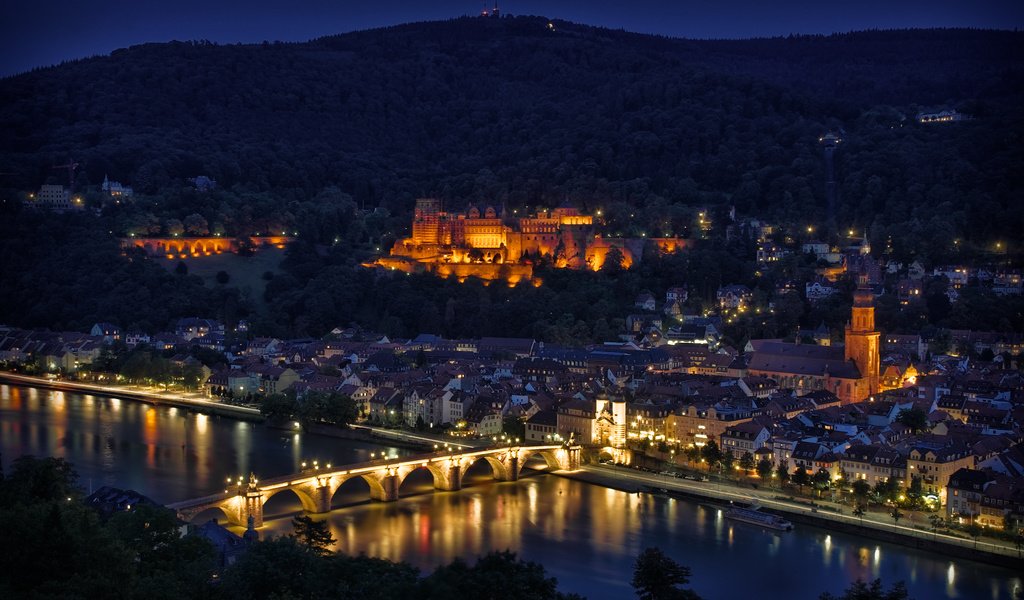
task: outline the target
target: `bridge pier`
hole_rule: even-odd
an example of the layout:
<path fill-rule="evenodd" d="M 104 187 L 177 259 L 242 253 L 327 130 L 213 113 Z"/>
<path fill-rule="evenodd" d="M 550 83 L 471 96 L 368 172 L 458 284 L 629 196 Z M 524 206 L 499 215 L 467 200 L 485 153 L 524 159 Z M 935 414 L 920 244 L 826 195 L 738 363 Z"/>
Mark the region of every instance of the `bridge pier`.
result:
<path fill-rule="evenodd" d="M 457 491 L 462 489 L 462 476 L 463 474 L 461 464 L 452 464 L 443 477 L 434 477 L 434 488 L 438 490 L 447 491 Z"/>
<path fill-rule="evenodd" d="M 315 513 L 327 513 L 331 511 L 331 504 L 334 493 L 337 489 L 328 483 L 316 487 L 312 495 Z"/>
<path fill-rule="evenodd" d="M 264 498 L 262 493 L 257 489 L 255 490 L 248 490 L 242 498 L 243 500 L 241 513 L 238 520 L 235 524 L 241 526 L 247 524 L 250 517 L 252 517 L 254 527 L 259 528 L 263 526 L 263 512 Z"/>
<path fill-rule="evenodd" d="M 379 486 L 370 485 L 370 495 L 373 500 L 385 502 L 397 501 L 398 496 L 399 481 L 397 475 L 391 473 L 378 480 Z"/>

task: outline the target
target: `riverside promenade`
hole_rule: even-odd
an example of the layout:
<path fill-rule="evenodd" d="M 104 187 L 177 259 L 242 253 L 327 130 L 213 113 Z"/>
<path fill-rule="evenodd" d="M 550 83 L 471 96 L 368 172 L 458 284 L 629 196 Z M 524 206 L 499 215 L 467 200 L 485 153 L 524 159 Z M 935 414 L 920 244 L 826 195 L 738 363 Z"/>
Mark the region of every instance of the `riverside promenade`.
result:
<path fill-rule="evenodd" d="M 778 490 L 742 488 L 725 482 L 694 481 L 621 467 L 590 464 L 583 466 L 577 473 L 561 473 L 557 475 L 628 492 L 649 493 L 664 490 L 670 495 L 676 494 L 721 505 L 758 503 L 763 510 L 784 516 L 792 521 L 816 526 L 828 530 L 851 533 L 920 549 L 1020 570 L 1024 570 L 1022 551 L 1009 542 L 973 540 L 896 523 L 882 513 L 867 513 L 863 518 L 839 512 L 850 508 L 829 502 L 815 502 L 816 506 L 780 498 Z"/>
<path fill-rule="evenodd" d="M 226 404 L 208 398 L 198 393 L 181 393 L 141 387 L 94 384 L 42 377 L 29 376 L 0 370 L 0 383 L 6 383 L 62 391 L 83 393 L 128 399 L 159 406 L 171 406 L 206 413 L 252 421 L 262 421 L 263 418 L 258 409 Z"/>

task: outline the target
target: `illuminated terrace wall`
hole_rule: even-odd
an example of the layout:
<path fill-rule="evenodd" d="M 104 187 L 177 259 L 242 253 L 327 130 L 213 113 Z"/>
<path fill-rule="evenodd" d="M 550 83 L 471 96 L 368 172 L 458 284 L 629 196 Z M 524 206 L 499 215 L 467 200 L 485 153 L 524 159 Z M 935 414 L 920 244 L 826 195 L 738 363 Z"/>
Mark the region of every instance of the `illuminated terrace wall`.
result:
<path fill-rule="evenodd" d="M 182 258 L 194 258 L 238 251 L 240 247 L 238 238 L 211 237 L 195 238 L 164 238 L 149 237 L 145 238 L 121 238 L 121 245 L 123 249 L 136 248 L 142 249 L 149 257 L 165 257 L 169 259 Z M 251 236 L 246 238 L 253 249 L 265 247 L 283 248 L 295 239 L 289 236 Z"/>

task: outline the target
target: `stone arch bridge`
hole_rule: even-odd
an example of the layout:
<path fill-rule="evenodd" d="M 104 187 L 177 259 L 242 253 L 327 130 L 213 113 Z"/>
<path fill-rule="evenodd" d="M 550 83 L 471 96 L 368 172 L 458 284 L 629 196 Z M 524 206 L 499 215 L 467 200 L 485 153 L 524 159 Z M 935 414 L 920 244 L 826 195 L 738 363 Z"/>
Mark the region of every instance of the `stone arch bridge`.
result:
<path fill-rule="evenodd" d="M 263 506 L 274 495 L 288 489 L 298 497 L 304 510 L 311 513 L 331 512 L 332 498 L 341 485 L 353 478 L 362 478 L 369 486 L 371 499 L 382 501 L 398 500 L 400 485 L 411 472 L 424 468 L 432 475 L 435 490 L 456 491 L 462 489 L 462 475 L 476 462 L 483 460 L 490 465 L 494 479 L 500 481 L 517 481 L 527 460 L 539 455 L 551 470 L 573 471 L 579 469 L 581 447 L 565 445 L 546 445 L 542 446 L 513 446 L 466 452 L 441 452 L 334 467 L 315 467 L 296 474 L 260 480 L 251 474 L 248 482 L 240 482 L 221 493 L 167 505 L 186 521 L 190 521 L 201 512 L 218 508 L 232 525 L 245 526 L 251 515 L 255 527 L 263 526 Z"/>

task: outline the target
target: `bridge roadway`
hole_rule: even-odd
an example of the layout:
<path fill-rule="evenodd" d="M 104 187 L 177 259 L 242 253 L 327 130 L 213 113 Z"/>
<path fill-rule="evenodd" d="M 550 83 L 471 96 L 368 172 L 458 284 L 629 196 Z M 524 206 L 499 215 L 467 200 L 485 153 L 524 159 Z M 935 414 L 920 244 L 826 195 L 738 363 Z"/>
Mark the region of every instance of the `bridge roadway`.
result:
<path fill-rule="evenodd" d="M 471 451 L 457 449 L 392 459 L 383 459 L 335 467 L 317 464 L 298 473 L 261 480 L 251 473 L 247 482 L 242 478 L 228 483 L 228 487 L 220 493 L 167 505 L 186 521 L 190 521 L 198 514 L 210 509 L 219 509 L 233 525 L 246 526 L 251 518 L 254 527 L 263 527 L 263 506 L 272 496 L 283 491 L 290 491 L 298 497 L 305 511 L 312 513 L 330 513 L 332 499 L 336 491 L 349 479 L 360 477 L 370 486 L 370 498 L 381 501 L 398 500 L 401 484 L 411 472 L 423 468 L 432 474 L 435 490 L 456 491 L 462 488 L 462 475 L 479 460 L 485 460 L 491 467 L 494 479 L 500 481 L 514 481 L 518 479 L 525 463 L 535 455 L 540 455 L 550 470 L 575 471 L 580 468 L 580 445 L 559 444 L 555 445 L 511 445 Z"/>

